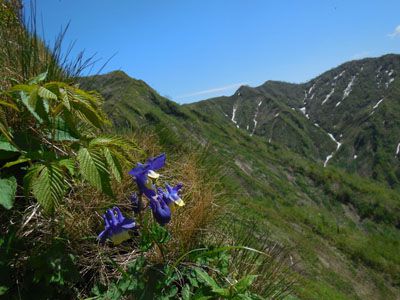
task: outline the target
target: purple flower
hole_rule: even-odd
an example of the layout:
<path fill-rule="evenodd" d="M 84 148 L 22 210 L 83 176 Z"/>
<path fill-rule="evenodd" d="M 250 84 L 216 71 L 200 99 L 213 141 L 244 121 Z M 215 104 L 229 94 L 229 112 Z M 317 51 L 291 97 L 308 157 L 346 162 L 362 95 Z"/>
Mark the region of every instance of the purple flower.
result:
<path fill-rule="evenodd" d="M 98 236 L 98 240 L 103 244 L 107 238 L 111 239 L 115 246 L 130 238 L 128 230 L 134 228 L 136 225 L 134 221 L 130 219 L 123 216 L 119 208 L 116 206 L 111 209 L 109 208 L 103 216 L 105 228 Z"/>
<path fill-rule="evenodd" d="M 182 189 L 183 185 L 182 183 L 178 183 L 175 187 L 172 187 L 168 184 L 166 184 L 166 188 L 167 192 L 165 193 L 170 202 L 172 201 L 173 202 L 179 206 L 181 206 L 185 205 L 185 204 L 179 195 L 179 191 Z"/>
<path fill-rule="evenodd" d="M 160 188 L 158 188 L 159 195 L 160 194 L 162 194 L 164 201 L 169 205 L 172 203 L 174 203 L 179 206 L 184 206 L 185 204 L 179 195 L 179 191 L 181 190 L 183 185 L 182 183 L 178 183 L 175 187 L 172 187 L 168 184 L 166 184 L 166 191 L 164 191 Z"/>
<path fill-rule="evenodd" d="M 166 157 L 165 152 L 156 157 L 148 159 L 145 164 L 138 163 L 137 166 L 130 171 L 129 174 L 134 177 L 138 186 L 140 193 L 148 194 L 147 197 L 152 196 L 155 194 L 153 185 L 152 184 L 148 177 L 155 179 L 159 178 L 159 174 L 154 172 L 162 168 L 165 164 Z"/>
<path fill-rule="evenodd" d="M 132 206 L 132 210 L 137 214 L 140 213 L 143 208 L 143 204 L 141 200 L 136 193 L 133 193 L 130 197 L 131 202 Z"/>
<path fill-rule="evenodd" d="M 163 198 L 163 194 L 159 193 L 158 194 L 158 195 L 149 199 L 150 203 L 150 207 L 152 211 L 154 217 L 159 224 L 163 226 L 170 222 L 171 218 L 171 211 L 169 207 Z"/>

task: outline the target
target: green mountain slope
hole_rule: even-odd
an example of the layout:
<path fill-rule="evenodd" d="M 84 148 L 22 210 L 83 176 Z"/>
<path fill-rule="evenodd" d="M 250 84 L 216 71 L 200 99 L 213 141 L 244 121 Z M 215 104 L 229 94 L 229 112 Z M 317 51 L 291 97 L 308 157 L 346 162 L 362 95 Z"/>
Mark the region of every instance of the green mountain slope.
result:
<path fill-rule="evenodd" d="M 236 219 L 241 222 L 252 220 L 255 236 L 268 236 L 274 241 L 290 247 L 293 266 L 302 279 L 296 290 L 296 296 L 302 299 L 395 299 L 400 296 L 400 258 L 398 251 L 400 244 L 400 195 L 379 182 L 353 175 L 328 163 L 327 169 L 323 167 L 325 156 L 338 147 L 327 134 L 323 127 L 313 126 L 313 116 L 309 113 L 310 121 L 299 109 L 303 106 L 304 90 L 294 85 L 270 81 L 256 89 L 242 87 L 234 96 L 217 98 L 190 105 L 181 106 L 160 96 L 143 82 L 130 78 L 121 71 L 82 79 L 82 85 L 86 88 L 98 90 L 106 98 L 106 109 L 117 125 L 148 129 L 155 131 L 170 150 L 187 145 L 209 145 L 211 160 L 217 161 L 224 167 L 220 174 L 222 183 L 229 196 L 229 202 L 220 205 L 229 207 L 232 213 L 229 218 Z M 260 116 L 254 134 L 251 125 L 258 107 Z M 233 99 L 239 103 L 233 123 Z M 341 163 L 333 157 L 333 164 Z"/>
<path fill-rule="evenodd" d="M 400 81 L 396 79 L 400 71 L 400 55 L 387 55 L 377 58 L 370 58 L 346 63 L 323 74 L 304 84 L 293 84 L 270 81 L 256 88 L 242 87 L 232 96 L 209 99 L 189 106 L 200 111 L 218 111 L 238 127 L 244 129 L 251 135 L 260 135 L 270 142 L 277 143 L 324 165 L 333 164 L 358 173 L 358 174 L 389 183 L 391 187 L 399 186 L 400 182 L 400 128 L 399 124 L 400 96 Z"/>

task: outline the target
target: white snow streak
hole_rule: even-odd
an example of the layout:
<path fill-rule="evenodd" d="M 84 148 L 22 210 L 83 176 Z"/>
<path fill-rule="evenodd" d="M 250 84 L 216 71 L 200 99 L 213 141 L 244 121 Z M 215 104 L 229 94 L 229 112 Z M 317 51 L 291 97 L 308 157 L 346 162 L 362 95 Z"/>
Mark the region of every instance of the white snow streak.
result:
<path fill-rule="evenodd" d="M 389 77 L 392 76 L 392 75 L 394 71 L 392 68 L 388 75 Z"/>
<path fill-rule="evenodd" d="M 301 108 L 300 109 L 300 110 L 305 116 L 306 112 L 306 107 L 305 106 Z"/>
<path fill-rule="evenodd" d="M 342 144 L 336 140 L 332 134 L 330 133 L 328 133 L 329 137 L 337 144 L 337 146 L 336 150 L 329 155 L 327 157 L 324 163 L 324 167 L 326 167 L 329 161 L 337 151 L 338 151 Z"/>
<path fill-rule="evenodd" d="M 251 137 L 254 133 L 257 125 L 257 121 L 256 119 L 259 113 L 259 108 L 261 105 L 263 101 L 262 100 L 258 103 L 257 108 L 253 119 L 254 125 L 253 129 L 250 135 Z"/>
<path fill-rule="evenodd" d="M 333 87 L 331 91 L 329 94 L 328 93 L 322 103 L 322 105 L 327 102 L 334 92 L 335 90 Z"/>
<path fill-rule="evenodd" d="M 343 71 L 339 74 L 334 77 L 334 80 L 336 80 L 342 76 L 343 76 L 346 71 L 345 69 L 344 71 Z"/>
<path fill-rule="evenodd" d="M 340 149 L 338 148 L 340 148 L 342 144 L 336 140 L 332 134 L 330 133 L 328 133 L 329 137 L 337 144 L 337 148 L 336 151 Z"/>
<path fill-rule="evenodd" d="M 357 76 L 352 76 L 352 79 L 351 80 L 344 91 L 342 99 L 343 100 L 347 97 L 348 97 L 352 90 L 352 87 L 354 83 L 354 81 L 356 77 Z"/>
<path fill-rule="evenodd" d="M 373 108 L 374 109 L 378 108 L 378 107 L 384 99 L 383 97 L 382 100 L 381 98 Z"/>
<path fill-rule="evenodd" d="M 398 143 L 396 151 L 396 157 L 400 152 L 400 143 Z"/>
<path fill-rule="evenodd" d="M 359 156 L 355 155 L 354 154 L 353 159 L 357 159 L 357 157 Z"/>
<path fill-rule="evenodd" d="M 234 105 L 233 108 L 231 121 L 236 124 L 237 124 L 237 120 L 236 122 L 235 117 L 237 109 L 237 105 Z"/>
<path fill-rule="evenodd" d="M 394 78 L 390 78 L 388 82 L 386 83 L 385 84 L 386 90 L 388 88 L 390 84 L 394 81 Z"/>
<path fill-rule="evenodd" d="M 324 166 L 325 168 L 331 158 L 333 157 L 333 154 L 329 154 L 331 155 L 328 155 L 324 163 Z"/>
<path fill-rule="evenodd" d="M 319 127 L 320 127 L 319 124 L 315 123 L 314 122 L 314 126 Z"/>
<path fill-rule="evenodd" d="M 309 95 L 313 90 L 315 87 L 315 82 L 310 88 L 308 92 Z"/>

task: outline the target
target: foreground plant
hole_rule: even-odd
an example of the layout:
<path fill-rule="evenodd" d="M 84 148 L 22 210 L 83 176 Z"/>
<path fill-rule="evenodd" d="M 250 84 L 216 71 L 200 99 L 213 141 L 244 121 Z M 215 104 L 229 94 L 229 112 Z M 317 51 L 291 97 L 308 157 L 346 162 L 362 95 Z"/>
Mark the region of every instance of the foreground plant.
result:
<path fill-rule="evenodd" d="M 12 183 L 20 179 L 13 174 L 23 174 L 24 192 L 25 196 L 33 195 L 47 213 L 52 213 L 55 207 L 63 200 L 64 196 L 74 183 L 85 181 L 100 191 L 112 196 L 111 177 L 120 183 L 122 176 L 122 166 L 126 161 L 127 153 L 136 149 L 134 144 L 121 137 L 102 134 L 103 129 L 110 124 L 102 109 L 102 99 L 97 93 L 87 92 L 61 82 L 46 82 L 47 73 L 43 73 L 24 84 L 17 84 L 1 96 L 0 103 L 0 162 L 2 169 L 0 176 L 0 185 L 7 185 L 7 193 L 0 197 L 0 203 L 9 210 L 13 205 L 17 185 Z"/>
<path fill-rule="evenodd" d="M 139 195 L 133 193 L 130 198 L 133 212 L 138 215 L 140 220 L 143 220 L 142 214 L 146 208 L 150 208 L 155 221 L 163 227 L 171 221 L 171 210 L 170 206 L 174 203 L 180 206 L 185 204 L 178 194 L 183 185 L 180 183 L 173 188 L 166 183 L 166 191 L 156 185 L 154 181 L 160 177 L 160 174 L 154 172 L 159 170 L 165 166 L 166 156 L 164 153 L 156 157 L 148 159 L 145 164 L 140 163 L 128 173 L 134 178 L 139 190 Z M 98 238 L 101 243 L 104 243 L 106 239 L 110 239 L 115 246 L 131 238 L 127 230 L 132 229 L 137 225 L 133 220 L 125 218 L 117 206 L 112 209 L 108 209 L 103 216 L 105 228 L 99 235 Z M 147 201 L 143 200 L 143 195 L 146 197 Z"/>

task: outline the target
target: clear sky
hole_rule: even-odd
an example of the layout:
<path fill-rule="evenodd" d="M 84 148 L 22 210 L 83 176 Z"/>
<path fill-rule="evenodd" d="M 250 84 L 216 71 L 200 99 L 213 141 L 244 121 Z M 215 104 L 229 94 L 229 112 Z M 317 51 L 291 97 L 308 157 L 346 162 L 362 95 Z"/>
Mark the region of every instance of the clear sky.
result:
<path fill-rule="evenodd" d="M 292 82 L 304 82 L 329 69 L 349 60 L 389 53 L 400 53 L 400 0 L 199 0 L 36 0 L 38 18 L 43 20 L 45 40 L 52 40 L 64 25 L 70 22 L 66 41 L 76 40 L 75 51 L 85 49 L 87 54 L 97 53 L 97 57 L 105 60 L 116 53 L 103 72 L 121 69 L 132 77 L 144 80 L 161 94 L 181 103 L 190 102 L 220 95 L 230 95 L 242 84 L 257 86 L 268 80 L 280 80 Z"/>

